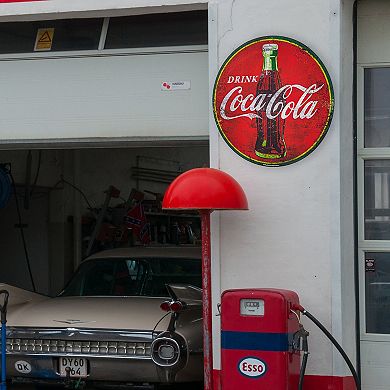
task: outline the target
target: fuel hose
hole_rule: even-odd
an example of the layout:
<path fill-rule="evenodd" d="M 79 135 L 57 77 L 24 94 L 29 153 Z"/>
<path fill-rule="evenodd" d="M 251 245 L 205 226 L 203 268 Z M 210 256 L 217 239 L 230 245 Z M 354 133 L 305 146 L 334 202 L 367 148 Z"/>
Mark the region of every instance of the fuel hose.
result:
<path fill-rule="evenodd" d="M 351 361 L 346 353 L 341 346 L 328 330 L 325 327 L 322 323 L 309 312 L 300 305 L 294 305 L 293 310 L 297 310 L 307 317 L 323 332 L 336 348 L 339 352 L 345 361 L 349 368 L 351 372 L 355 382 L 357 390 L 361 390 L 361 386 L 360 379 Z M 307 357 L 304 363 L 306 368 Z M 302 374 L 302 367 L 301 369 L 301 376 Z M 306 354 L 304 357 L 308 355 Z M 301 383 L 301 377 L 300 380 Z M 304 373 L 304 368 L 303 371 Z"/>
<path fill-rule="evenodd" d="M 301 351 L 303 352 L 303 356 L 300 371 L 298 387 L 299 390 L 303 390 L 303 387 L 306 369 L 308 358 L 309 353 L 308 340 L 309 332 L 307 332 L 304 328 L 302 324 L 299 324 L 299 330 L 295 333 L 294 338 L 294 344 L 295 348 L 299 350 L 300 348 L 301 340 L 302 342 L 302 347 Z M 299 322 L 299 318 L 297 314 L 298 320 Z"/>

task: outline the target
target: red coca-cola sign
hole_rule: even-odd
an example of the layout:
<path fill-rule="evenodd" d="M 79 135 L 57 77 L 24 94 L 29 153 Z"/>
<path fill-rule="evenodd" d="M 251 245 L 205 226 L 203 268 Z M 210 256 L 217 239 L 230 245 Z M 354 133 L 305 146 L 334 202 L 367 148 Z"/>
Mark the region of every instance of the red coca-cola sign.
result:
<path fill-rule="evenodd" d="M 304 44 L 289 38 L 277 36 L 268 36 L 255 39 L 246 43 L 233 52 L 224 63 L 217 76 L 213 96 L 213 106 L 215 119 L 221 135 L 234 151 L 251 162 L 269 166 L 279 166 L 293 163 L 308 155 L 317 147 L 326 134 L 331 122 L 334 105 L 334 96 L 331 80 L 325 67 L 319 58 Z"/>

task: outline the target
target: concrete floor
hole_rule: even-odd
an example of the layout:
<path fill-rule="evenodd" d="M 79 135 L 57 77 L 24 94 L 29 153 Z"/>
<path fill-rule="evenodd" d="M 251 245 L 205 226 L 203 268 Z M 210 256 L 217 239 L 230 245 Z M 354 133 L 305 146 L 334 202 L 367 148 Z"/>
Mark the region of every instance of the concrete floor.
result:
<path fill-rule="evenodd" d="M 174 386 L 165 388 L 164 390 L 183 390 L 185 387 L 185 390 L 203 390 L 203 386 L 194 386 L 183 385 L 179 386 Z M 32 386 L 19 386 L 13 385 L 6 388 L 9 390 L 37 390 Z M 58 387 L 52 388 L 54 387 L 47 387 L 47 390 L 58 390 L 65 389 L 62 387 Z M 89 387 L 85 389 L 83 390 L 99 390 L 94 388 Z M 131 390 L 130 386 L 128 390 Z"/>
<path fill-rule="evenodd" d="M 11 385 L 6 388 L 9 390 L 36 390 L 34 386 L 25 386 Z M 47 390 L 59 390 L 64 389 L 63 387 L 47 387 Z M 94 388 L 90 387 L 89 387 L 86 389 L 83 390 L 95 390 Z M 128 389 L 131 390 L 131 388 Z M 99 390 L 101 390 L 100 388 Z"/>

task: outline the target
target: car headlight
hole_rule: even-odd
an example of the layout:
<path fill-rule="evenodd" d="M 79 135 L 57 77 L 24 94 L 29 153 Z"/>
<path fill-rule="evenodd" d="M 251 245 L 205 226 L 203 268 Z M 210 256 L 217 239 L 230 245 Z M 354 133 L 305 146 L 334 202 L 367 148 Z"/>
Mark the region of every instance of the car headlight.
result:
<path fill-rule="evenodd" d="M 179 345 L 177 341 L 170 337 L 159 337 L 153 341 L 151 347 L 151 356 L 154 363 L 159 366 L 164 367 L 168 367 L 173 366 L 178 363 L 180 358 L 181 350 Z"/>

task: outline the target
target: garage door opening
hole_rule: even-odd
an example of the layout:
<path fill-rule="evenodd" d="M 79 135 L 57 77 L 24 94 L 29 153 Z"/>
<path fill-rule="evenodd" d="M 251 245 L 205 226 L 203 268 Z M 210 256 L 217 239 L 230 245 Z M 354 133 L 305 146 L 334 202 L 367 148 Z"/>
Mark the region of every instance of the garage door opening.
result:
<path fill-rule="evenodd" d="M 199 216 L 188 212 L 182 213 L 162 211 L 161 204 L 163 195 L 170 182 L 181 173 L 196 167 L 205 167 L 209 165 L 209 149 L 206 142 L 198 144 L 179 147 L 106 148 L 61 150 L 61 149 L 0 151 L 0 163 L 8 166 L 15 184 L 16 200 L 13 191 L 8 202 L 0 211 L 0 248 L 3 260 L 0 265 L 1 282 L 32 290 L 32 284 L 26 259 L 25 248 L 29 260 L 36 291 L 53 297 L 60 292 L 80 263 L 88 256 L 106 249 L 144 245 L 164 248 L 168 246 L 201 246 L 201 229 Z"/>
<path fill-rule="evenodd" d="M 87 383 L 113 386 L 149 385 L 149 389 L 160 383 L 202 381 L 203 363 L 201 349 L 201 290 L 197 288 L 184 292 L 193 310 L 183 313 L 179 321 L 171 321 L 176 315 L 162 310 L 159 305 L 169 297 L 165 284 L 180 281 L 201 286 L 200 263 L 201 226 L 198 214 L 165 212 L 161 208 L 162 197 L 170 182 L 181 173 L 193 168 L 209 166 L 209 80 L 207 33 L 207 9 L 185 10 L 179 7 L 155 7 L 153 14 L 98 17 L 81 13 L 78 19 L 20 21 L 0 23 L 0 29 L 7 39 L 0 43 L 0 73 L 7 76 L 2 81 L 1 130 L 0 169 L 9 170 L 15 185 L 7 202 L 0 210 L 0 280 L 10 291 L 7 373 L 12 380 L 53 386 L 55 382 L 70 381 L 74 386 Z M 180 328 L 181 336 L 173 331 L 176 326 Z M 182 289 L 170 298 L 181 296 Z M 30 293 L 34 288 L 40 295 Z"/>

